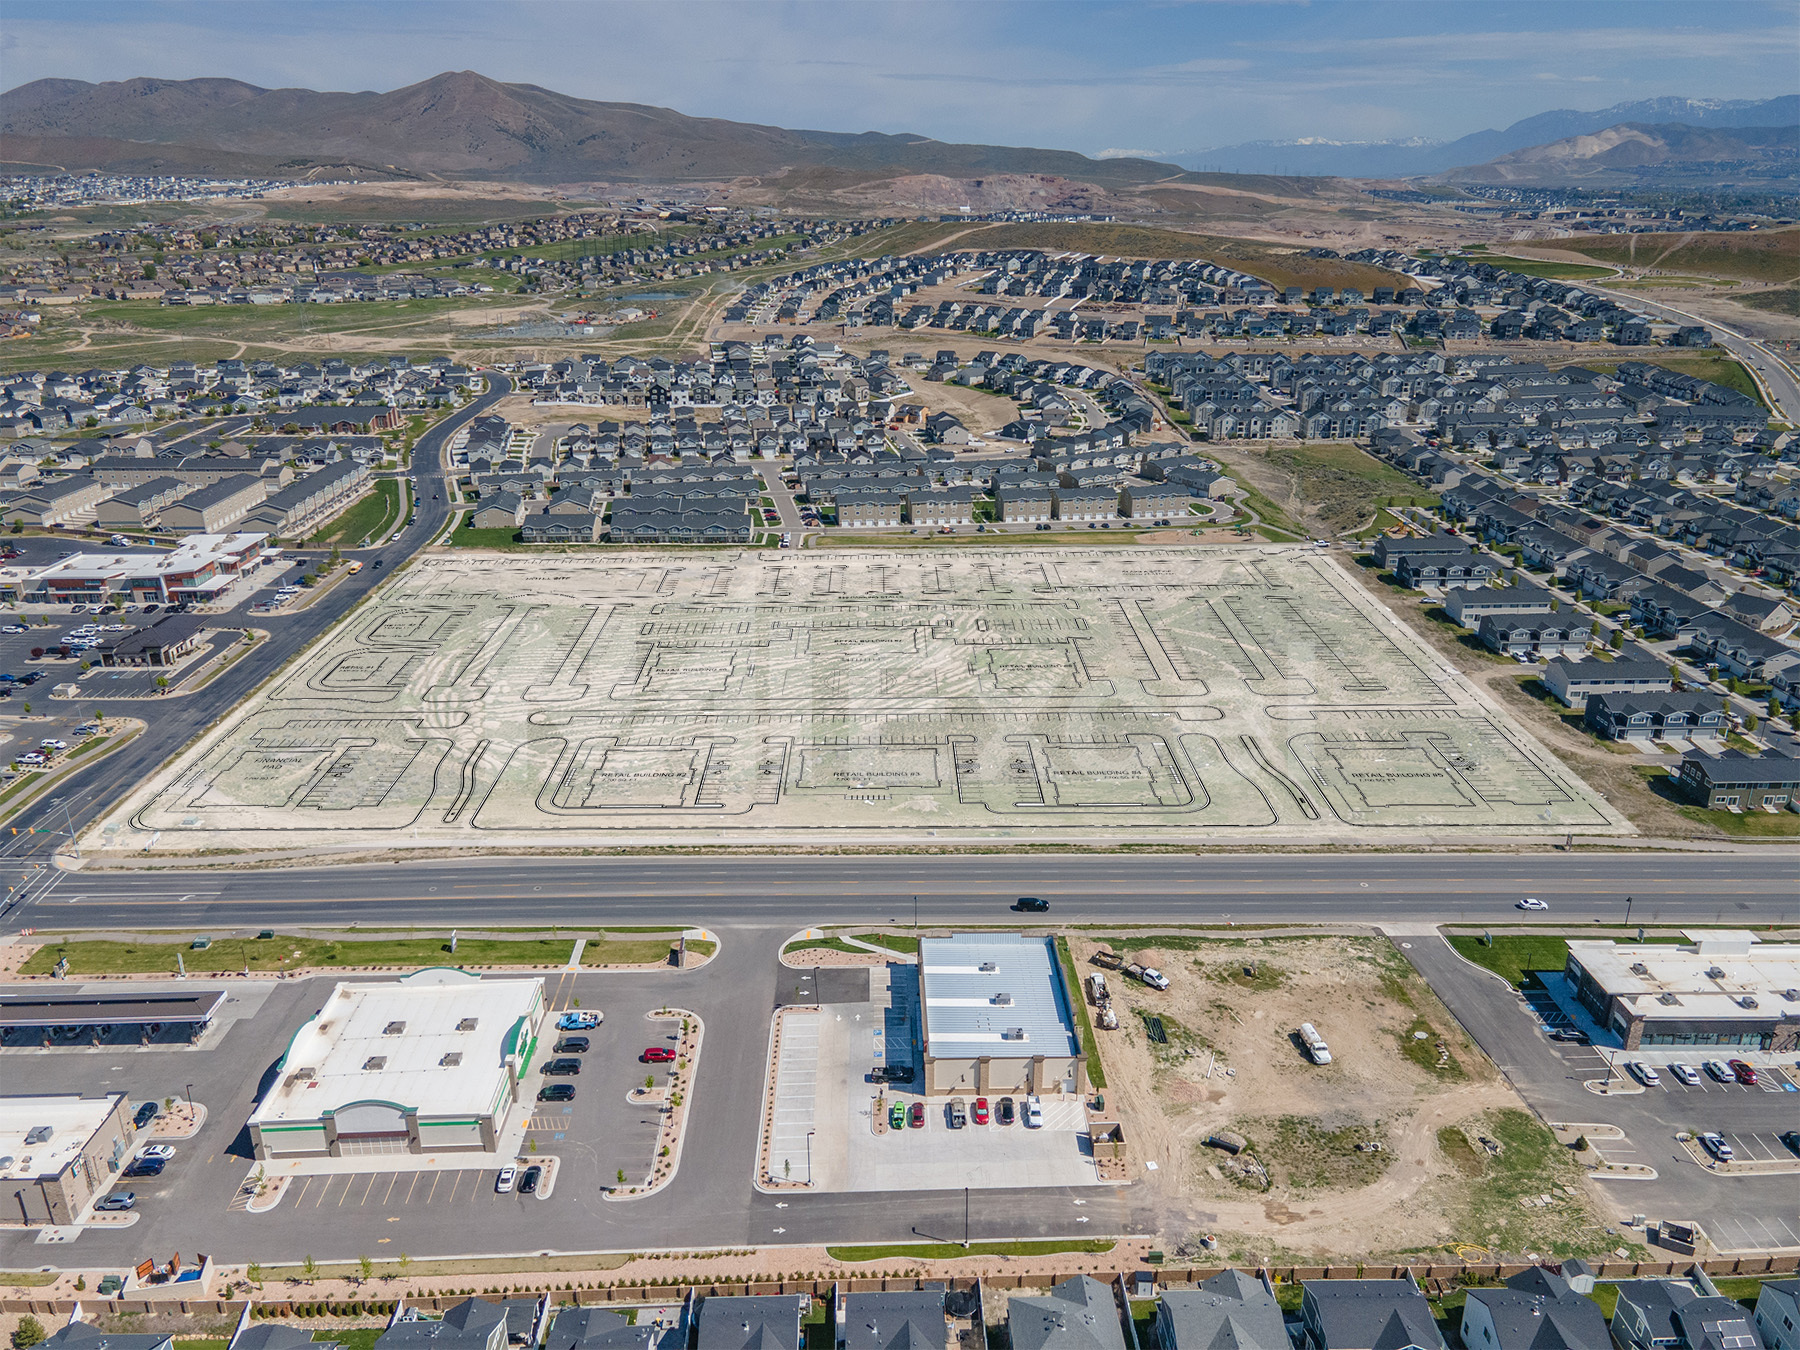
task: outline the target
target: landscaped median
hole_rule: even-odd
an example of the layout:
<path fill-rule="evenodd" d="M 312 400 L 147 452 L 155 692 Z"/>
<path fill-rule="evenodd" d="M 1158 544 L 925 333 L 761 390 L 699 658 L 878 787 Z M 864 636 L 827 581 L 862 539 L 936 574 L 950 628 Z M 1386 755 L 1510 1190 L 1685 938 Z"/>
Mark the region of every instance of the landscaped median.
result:
<path fill-rule="evenodd" d="M 917 959 L 919 938 L 914 935 L 877 931 L 830 933 L 822 929 L 806 929 L 785 944 L 780 955 L 781 963 L 791 968 L 803 969 L 827 965 L 873 966 L 896 962 L 912 963 Z"/>
<path fill-rule="evenodd" d="M 143 933 L 103 939 L 68 938 L 39 934 L 30 939 L 38 948 L 20 966 L 19 975 L 49 977 L 64 959 L 70 978 L 165 977 L 183 970 L 189 975 L 230 973 L 281 976 L 453 965 L 470 969 L 566 969 L 579 942 L 581 967 L 668 969 L 683 932 L 673 929 L 654 933 L 558 932 L 549 936 L 465 935 L 402 936 L 391 933 L 360 933 L 326 936 L 276 934 L 208 938 L 187 934 Z M 687 969 L 701 964 L 717 950 L 714 940 L 687 939 Z"/>

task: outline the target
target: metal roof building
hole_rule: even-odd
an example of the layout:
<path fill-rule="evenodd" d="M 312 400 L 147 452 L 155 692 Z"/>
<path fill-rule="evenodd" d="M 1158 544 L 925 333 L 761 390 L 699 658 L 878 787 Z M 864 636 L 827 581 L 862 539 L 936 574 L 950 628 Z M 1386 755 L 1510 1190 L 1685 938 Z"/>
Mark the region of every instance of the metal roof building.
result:
<path fill-rule="evenodd" d="M 256 1157 L 331 1156 L 449 1150 L 492 1151 L 515 1106 L 533 1090 L 525 1080 L 544 1015 L 543 979 L 482 979 L 456 969 L 427 969 L 395 981 L 337 984 L 319 1012 L 297 1031 L 282 1060 L 280 1074 L 248 1121 Z"/>
<path fill-rule="evenodd" d="M 1084 1093 L 1087 1089 L 1086 1057 L 1074 1025 L 1070 998 L 1051 939 L 1018 935 L 962 934 L 920 942 L 920 971 L 926 1093 Z"/>

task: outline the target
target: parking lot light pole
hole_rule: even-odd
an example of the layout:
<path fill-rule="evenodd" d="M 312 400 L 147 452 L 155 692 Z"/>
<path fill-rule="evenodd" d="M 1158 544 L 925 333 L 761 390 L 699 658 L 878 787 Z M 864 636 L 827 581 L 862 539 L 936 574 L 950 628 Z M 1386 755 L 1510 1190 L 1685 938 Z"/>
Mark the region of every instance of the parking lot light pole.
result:
<path fill-rule="evenodd" d="M 807 1158 L 807 1183 L 810 1187 L 813 1183 L 813 1175 L 811 1157 L 811 1142 L 816 1130 L 809 1129 L 806 1136 Z"/>
<path fill-rule="evenodd" d="M 1625 926 L 1630 927 L 1630 915 L 1633 902 L 1633 897 L 1628 895 L 1625 904 Z"/>

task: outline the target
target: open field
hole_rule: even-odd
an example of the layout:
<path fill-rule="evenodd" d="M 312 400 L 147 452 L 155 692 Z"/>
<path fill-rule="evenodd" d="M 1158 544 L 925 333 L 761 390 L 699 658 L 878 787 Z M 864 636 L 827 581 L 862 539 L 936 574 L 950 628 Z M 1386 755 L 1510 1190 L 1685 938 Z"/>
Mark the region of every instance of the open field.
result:
<path fill-rule="evenodd" d="M 1599 261 L 1642 269 L 1653 268 L 1679 274 L 1703 274 L 1753 282 L 1784 283 L 1800 280 L 1800 229 L 1789 228 L 1764 231 L 1678 234 L 1666 233 L 1622 235 L 1599 238 L 1567 238 L 1544 242 L 1544 246 L 1585 255 Z"/>
<path fill-rule="evenodd" d="M 1284 518 L 1299 523 L 1304 531 L 1353 532 L 1371 524 L 1379 507 L 1393 503 L 1435 505 L 1436 498 L 1413 479 L 1348 442 L 1261 447 L 1252 441 L 1224 448 L 1224 457 L 1281 507 Z"/>
<path fill-rule="evenodd" d="M 1524 275 L 1559 280 L 1588 280 L 1616 276 L 1616 269 L 1612 267 L 1557 262 L 1483 253 L 1481 261 L 1491 261 L 1496 265 Z"/>
<path fill-rule="evenodd" d="M 1800 318 L 1800 287 L 1789 286 L 1731 295 L 1731 301 L 1758 310 L 1793 318 Z"/>
<path fill-rule="evenodd" d="M 1311 550 L 1244 546 L 1196 548 L 765 554 L 657 550 L 532 559 L 440 552 L 421 559 L 116 813 L 98 837 L 108 849 L 349 848 L 394 844 L 654 842 L 1039 838 L 1121 840 L 1456 838 L 1466 829 L 1517 835 L 1621 829 L 1621 820 L 1497 711 L 1418 647 L 1326 558 Z"/>
<path fill-rule="evenodd" d="M 1122 943 L 1084 932 L 1068 940 L 1085 976 L 1096 948 L 1108 946 L 1165 973 L 1172 986 L 1162 993 L 1107 973 L 1121 1029 L 1098 1033 L 1110 1083 L 1108 1106 L 1124 1124 L 1134 1156 L 1160 1160 L 1144 1184 L 1155 1199 L 1163 1232 L 1171 1236 L 1206 1225 L 1231 1261 L 1297 1253 L 1324 1256 L 1436 1251 L 1458 1242 L 1497 1243 L 1496 1250 L 1593 1251 L 1609 1244 L 1576 1167 L 1387 939 L 1342 937 L 1147 937 Z M 1331 1046 L 1332 1064 L 1314 1066 L 1297 1046 L 1295 1027 L 1312 1020 Z M 1236 1158 L 1204 1142 L 1220 1129 L 1238 1132 L 1250 1147 Z M 1550 1206 L 1520 1206 L 1521 1195 L 1554 1194 Z"/>
<path fill-rule="evenodd" d="M 986 249 L 1031 248 L 1074 251 L 1129 257 L 1184 259 L 1205 258 L 1259 276 L 1276 286 L 1357 286 L 1367 291 L 1378 285 L 1408 285 L 1406 278 L 1381 268 L 1334 259 L 1308 259 L 1303 251 L 1255 241 L 1122 224 L 1043 223 L 1007 224 L 981 225 L 958 240 L 954 246 Z"/>
<path fill-rule="evenodd" d="M 361 547 L 365 540 L 374 542 L 399 523 L 406 492 L 400 480 L 383 479 L 376 482 L 374 489 L 319 528 L 310 538 L 309 543 L 320 546 L 347 548 Z"/>

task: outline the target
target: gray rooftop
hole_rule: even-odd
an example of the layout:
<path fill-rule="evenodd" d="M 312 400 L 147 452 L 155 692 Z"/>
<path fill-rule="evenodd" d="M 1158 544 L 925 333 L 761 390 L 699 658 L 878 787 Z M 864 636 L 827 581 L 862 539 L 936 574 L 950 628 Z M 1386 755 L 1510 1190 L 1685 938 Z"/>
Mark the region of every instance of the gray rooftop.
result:
<path fill-rule="evenodd" d="M 658 1329 L 652 1324 L 631 1325 L 623 1315 L 600 1308 L 564 1307 L 555 1314 L 543 1350 L 647 1350 L 656 1340 Z"/>
<path fill-rule="evenodd" d="M 1404 1350 L 1408 1347 L 1419 1347 L 1423 1350 L 1446 1350 L 1428 1302 L 1412 1281 L 1383 1279 L 1309 1281 L 1304 1288 L 1303 1311 L 1309 1332 L 1325 1350 Z"/>
<path fill-rule="evenodd" d="M 1159 1304 L 1158 1323 L 1165 1350 L 1290 1350 L 1283 1315 L 1274 1295 L 1258 1280 L 1239 1271 L 1224 1271 L 1191 1290 L 1164 1290 Z"/>
<path fill-rule="evenodd" d="M 947 938 L 925 939 L 920 942 L 920 961 L 927 1053 L 935 1057 L 994 1055 L 1006 1057 L 1071 1056 L 1081 1052 L 1051 939 L 1010 935 L 960 934 Z"/>
<path fill-rule="evenodd" d="M 145 1333 L 111 1333 L 84 1322 L 72 1322 L 48 1337 L 42 1344 L 52 1350 L 129 1350 L 169 1350 L 173 1343 L 171 1334 Z"/>
<path fill-rule="evenodd" d="M 701 1302 L 697 1331 L 697 1350 L 799 1350 L 802 1297 L 794 1295 L 763 1295 L 759 1296 L 709 1296 Z"/>
<path fill-rule="evenodd" d="M 299 1350 L 302 1346 L 309 1350 L 327 1350 L 327 1345 L 313 1341 L 311 1329 L 304 1327 L 284 1325 L 272 1322 L 260 1322 L 249 1326 L 234 1335 L 227 1350 Z"/>
<path fill-rule="evenodd" d="M 1485 1306 L 1493 1324 L 1494 1344 L 1476 1346 L 1473 1350 L 1610 1350 L 1611 1340 L 1603 1313 L 1596 1302 L 1572 1291 L 1561 1276 L 1537 1267 L 1510 1278 L 1502 1289 L 1469 1289 L 1467 1299 Z"/>
<path fill-rule="evenodd" d="M 506 1344 L 506 1312 L 501 1306 L 480 1299 L 470 1298 L 448 1310 L 440 1321 L 422 1320 L 398 1322 L 384 1332 L 376 1341 L 377 1350 L 492 1350 Z"/>
<path fill-rule="evenodd" d="M 1048 1296 L 1014 1296 L 1008 1302 L 1008 1325 L 1012 1350 L 1124 1350 L 1125 1344 L 1117 1305 L 1111 1289 L 1086 1275 L 1071 1278 L 1054 1287 Z"/>
<path fill-rule="evenodd" d="M 844 1323 L 840 1344 L 848 1350 L 946 1350 L 945 1293 L 941 1287 L 909 1292 L 852 1292 L 846 1297 Z"/>

